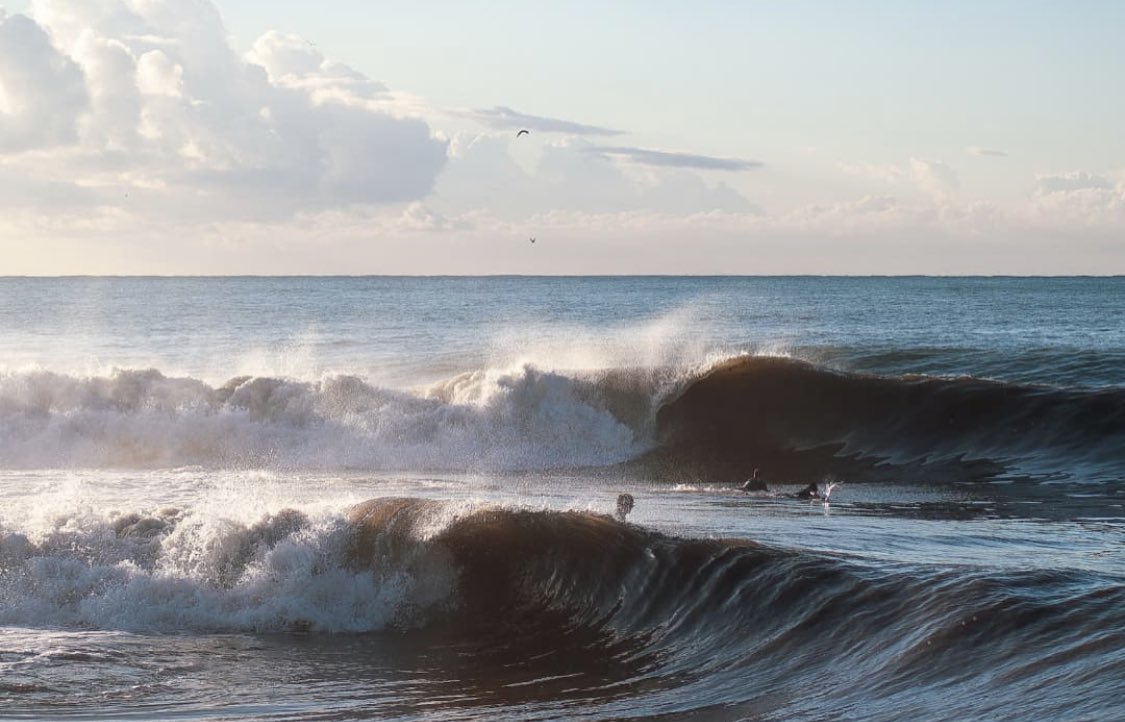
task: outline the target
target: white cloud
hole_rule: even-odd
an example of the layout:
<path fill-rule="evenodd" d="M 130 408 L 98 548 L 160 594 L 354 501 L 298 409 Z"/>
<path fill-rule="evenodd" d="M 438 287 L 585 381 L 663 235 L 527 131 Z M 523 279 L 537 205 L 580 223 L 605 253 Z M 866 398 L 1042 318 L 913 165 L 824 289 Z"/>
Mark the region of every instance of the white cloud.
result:
<path fill-rule="evenodd" d="M 743 171 L 763 167 L 760 161 L 729 158 L 643 148 L 619 146 L 610 147 L 604 146 L 590 146 L 584 150 L 604 157 L 613 158 L 644 165 L 705 170 Z"/>
<path fill-rule="evenodd" d="M 1044 174 L 1036 177 L 1036 194 L 1041 195 L 1063 192 L 1069 192 L 1091 190 L 1106 190 L 1115 188 L 1115 183 L 1103 175 L 1082 171 L 1076 171 L 1060 174 Z"/>
<path fill-rule="evenodd" d="M 1096 228 L 1125 233 L 1125 181 L 1115 181 L 1106 175 L 1084 171 L 1076 171 L 1060 174 L 1047 174 L 1037 176 L 1028 216 L 1031 222 L 1058 228 Z"/>
<path fill-rule="evenodd" d="M 57 51 L 52 45 L 46 32 L 26 16 L 13 15 L 0 19 L 0 153 L 58 146 L 73 142 L 77 137 L 77 118 L 89 102 L 82 71 L 77 64 Z"/>
<path fill-rule="evenodd" d="M 79 211 L 115 204 L 134 214 L 177 222 L 286 217 L 303 210 L 350 204 L 402 203 L 425 198 L 446 161 L 446 145 L 423 120 L 392 110 L 398 100 L 382 85 L 345 66 L 331 62 L 297 36 L 266 33 L 245 59 L 233 51 L 217 10 L 209 0 L 35 0 L 31 17 L 16 15 L 3 19 L 0 33 L 0 166 L 32 188 L 73 186 L 74 192 L 2 194 L 0 207 L 26 206 Z M 49 164 L 25 151 L 54 148 Z"/>
<path fill-rule="evenodd" d="M 309 42 L 298 35 L 280 33 L 276 31 L 270 31 L 257 39 L 247 56 L 248 60 L 265 68 L 271 80 L 277 82 L 287 77 L 298 77 L 317 74 L 325 63 L 324 55 Z"/>
<path fill-rule="evenodd" d="M 138 88 L 142 93 L 152 95 L 160 95 L 176 98 L 182 97 L 182 82 L 183 70 L 182 66 L 173 63 L 162 50 L 152 50 L 141 55 L 137 62 L 136 72 Z"/>
<path fill-rule="evenodd" d="M 951 196 L 960 185 L 956 172 L 944 162 L 911 158 L 905 168 L 895 164 L 864 163 L 860 164 L 839 163 L 838 168 L 844 173 L 877 181 L 889 185 L 911 185 L 931 199 L 942 200 Z"/>
<path fill-rule="evenodd" d="M 956 173 L 951 167 L 940 161 L 932 161 L 910 158 L 910 165 L 912 176 L 915 182 L 922 191 L 936 198 L 946 198 L 958 188 L 959 183 Z"/>
<path fill-rule="evenodd" d="M 500 217 L 516 219 L 555 211 L 594 213 L 609 213 L 647 210 L 684 214 L 720 209 L 731 211 L 759 212 L 758 208 L 727 184 L 709 184 L 692 170 L 674 166 L 623 166 L 609 160 L 609 154 L 579 138 L 572 137 L 544 145 L 534 167 L 525 169 L 512 158 L 512 147 L 521 143 L 507 133 L 463 134 L 451 140 L 449 166 L 439 181 L 434 203 L 455 213 L 465 213 L 474 209 L 487 208 Z"/>
<path fill-rule="evenodd" d="M 871 163 L 855 164 L 840 162 L 837 167 L 845 174 L 862 177 L 890 184 L 897 184 L 908 176 L 901 167 L 893 164 L 875 164 Z"/>

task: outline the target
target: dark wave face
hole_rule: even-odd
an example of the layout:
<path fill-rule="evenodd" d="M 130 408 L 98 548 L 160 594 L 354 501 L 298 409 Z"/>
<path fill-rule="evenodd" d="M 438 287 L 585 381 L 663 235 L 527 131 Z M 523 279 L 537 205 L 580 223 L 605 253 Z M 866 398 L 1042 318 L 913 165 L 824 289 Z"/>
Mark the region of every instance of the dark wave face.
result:
<path fill-rule="evenodd" d="M 1120 479 L 1125 472 L 1125 391 L 1115 388 L 1089 390 L 1013 384 L 972 378 L 880 377 L 832 371 L 790 359 L 748 358 L 729 361 L 709 371 L 660 408 L 656 420 L 662 447 L 649 457 L 651 467 L 669 475 L 691 475 L 724 480 L 742 480 L 758 467 L 768 479 L 799 480 L 834 474 L 852 479 L 896 479 L 908 473 L 913 480 L 957 481 L 1028 475 L 1041 478 L 1083 476 L 1089 479 Z"/>
<path fill-rule="evenodd" d="M 979 719 L 995 706 L 1016 701 L 1022 713 L 1065 719 L 1078 705 L 1089 719 L 1107 718 L 1125 690 L 1125 585 L 1090 572 L 1060 571 L 997 572 L 969 567 L 872 566 L 844 557 L 775 548 L 737 540 L 688 540 L 664 536 L 589 513 L 482 510 L 457 520 L 426 542 L 428 552 L 451 560 L 458 573 L 456 611 L 432 624 L 427 633 L 442 629 L 438 644 L 473 649 L 473 664 L 460 672 L 472 698 L 482 703 L 520 703 L 546 696 L 559 701 L 581 700 L 586 711 L 618 716 L 632 707 L 674 715 L 717 714 L 718 718 L 787 718 L 816 709 L 864 709 L 864 719 L 904 719 L 904 709 L 931 710 L 940 703 L 944 719 Z M 353 510 L 355 564 L 377 564 L 387 547 L 408 537 L 434 508 L 433 502 L 401 499 L 371 501 Z"/>

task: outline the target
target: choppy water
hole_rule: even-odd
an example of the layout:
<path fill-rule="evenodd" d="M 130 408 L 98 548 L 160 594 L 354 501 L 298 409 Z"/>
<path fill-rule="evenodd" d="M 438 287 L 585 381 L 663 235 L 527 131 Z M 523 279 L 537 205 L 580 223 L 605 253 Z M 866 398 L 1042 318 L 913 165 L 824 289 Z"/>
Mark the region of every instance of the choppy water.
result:
<path fill-rule="evenodd" d="M 0 279 L 0 718 L 407 719 L 1117 720 L 1125 707 L 1125 279 L 540 278 L 138 279 Z M 835 483 L 830 502 L 794 498 L 805 485 Z M 638 500 L 626 525 L 609 516 L 621 491 Z M 756 467 L 770 488 L 748 493 L 738 488 Z"/>

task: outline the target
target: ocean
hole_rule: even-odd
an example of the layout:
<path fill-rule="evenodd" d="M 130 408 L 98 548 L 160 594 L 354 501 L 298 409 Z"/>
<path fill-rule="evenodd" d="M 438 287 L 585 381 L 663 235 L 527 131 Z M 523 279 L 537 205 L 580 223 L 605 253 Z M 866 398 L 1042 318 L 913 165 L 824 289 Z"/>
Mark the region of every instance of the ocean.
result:
<path fill-rule="evenodd" d="M 641 720 L 1084 721 L 1125 719 L 1125 278 L 548 277 L 136 278 L 0 278 L 0 719 L 243 720 Z M 636 500 L 624 521 L 613 514 L 620 493 Z M 765 489 L 741 490 L 756 469 Z"/>

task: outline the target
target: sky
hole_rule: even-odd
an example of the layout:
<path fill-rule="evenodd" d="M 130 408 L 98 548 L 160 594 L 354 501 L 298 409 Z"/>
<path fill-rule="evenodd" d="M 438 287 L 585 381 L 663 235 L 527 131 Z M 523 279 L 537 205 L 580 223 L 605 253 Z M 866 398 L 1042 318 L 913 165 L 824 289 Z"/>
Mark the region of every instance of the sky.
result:
<path fill-rule="evenodd" d="M 1125 274 L 1125 94 L 1118 89 L 1125 62 L 1125 4 L 1114 0 L 866 1 L 804 0 L 571 2 L 319 0 L 0 0 L 0 275 L 141 274 Z"/>

